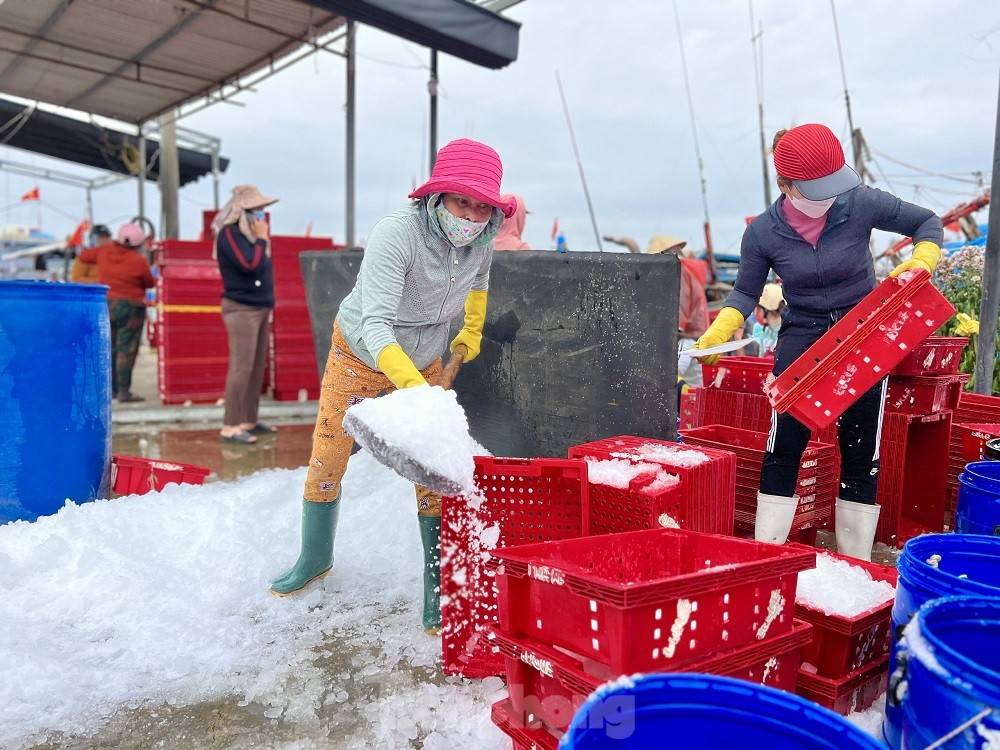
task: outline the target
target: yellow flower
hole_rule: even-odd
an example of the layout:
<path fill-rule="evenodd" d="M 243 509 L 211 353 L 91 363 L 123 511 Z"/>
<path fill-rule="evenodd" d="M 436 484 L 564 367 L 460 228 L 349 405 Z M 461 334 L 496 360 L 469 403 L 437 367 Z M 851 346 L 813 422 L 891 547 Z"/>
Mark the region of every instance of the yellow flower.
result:
<path fill-rule="evenodd" d="M 955 332 L 959 336 L 974 336 L 979 334 L 979 322 L 967 314 L 959 312 L 956 316 L 959 322 Z"/>

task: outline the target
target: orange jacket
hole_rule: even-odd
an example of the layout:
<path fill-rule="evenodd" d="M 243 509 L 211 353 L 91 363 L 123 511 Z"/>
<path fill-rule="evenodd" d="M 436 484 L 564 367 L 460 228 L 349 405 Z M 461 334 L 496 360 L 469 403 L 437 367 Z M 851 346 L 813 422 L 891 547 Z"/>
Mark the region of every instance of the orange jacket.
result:
<path fill-rule="evenodd" d="M 138 250 L 114 243 L 101 247 L 85 249 L 77 258 L 85 263 L 96 263 L 98 270 L 98 282 L 109 286 L 108 299 L 124 299 L 139 303 L 145 303 L 145 290 L 154 286 L 155 281 L 148 263 Z"/>

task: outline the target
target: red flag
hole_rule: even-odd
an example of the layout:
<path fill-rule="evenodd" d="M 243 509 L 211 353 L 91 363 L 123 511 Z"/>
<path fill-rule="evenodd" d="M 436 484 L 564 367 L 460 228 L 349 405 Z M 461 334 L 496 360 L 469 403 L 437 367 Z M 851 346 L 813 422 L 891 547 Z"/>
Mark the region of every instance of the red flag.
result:
<path fill-rule="evenodd" d="M 90 228 L 89 220 L 85 219 L 78 224 L 68 243 L 69 246 L 74 247 L 81 247 L 85 244 L 84 240 Z"/>
<path fill-rule="evenodd" d="M 35 187 L 21 196 L 20 201 L 35 201 L 40 200 L 40 192 L 39 187 Z"/>
<path fill-rule="evenodd" d="M 556 217 L 552 226 L 551 239 L 553 241 L 555 241 L 557 236 L 559 232 L 558 221 L 558 217 Z"/>

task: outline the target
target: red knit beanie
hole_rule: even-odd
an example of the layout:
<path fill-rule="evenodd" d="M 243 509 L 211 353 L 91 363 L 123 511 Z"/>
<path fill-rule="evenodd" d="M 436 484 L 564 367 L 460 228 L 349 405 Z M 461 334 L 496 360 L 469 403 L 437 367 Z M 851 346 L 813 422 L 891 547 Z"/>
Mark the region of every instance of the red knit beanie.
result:
<path fill-rule="evenodd" d="M 516 210 L 516 201 L 504 200 L 499 192 L 503 171 L 502 164 L 497 152 L 488 145 L 469 139 L 459 139 L 450 142 L 439 150 L 432 174 L 428 181 L 409 194 L 409 198 L 419 198 L 432 193 L 456 193 L 468 196 L 502 210 L 506 218 L 510 218 Z"/>
<path fill-rule="evenodd" d="M 843 148 L 834 133 L 826 125 L 812 123 L 794 127 L 781 136 L 773 151 L 774 164 L 778 175 L 790 181 L 806 199 L 823 200 L 838 195 L 859 185 L 860 179 L 855 171 L 846 164 Z"/>

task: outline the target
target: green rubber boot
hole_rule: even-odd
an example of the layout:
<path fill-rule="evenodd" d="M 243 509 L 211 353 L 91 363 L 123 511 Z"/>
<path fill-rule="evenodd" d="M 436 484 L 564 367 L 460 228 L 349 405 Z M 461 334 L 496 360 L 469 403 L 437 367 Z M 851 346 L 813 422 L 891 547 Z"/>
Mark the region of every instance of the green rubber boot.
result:
<path fill-rule="evenodd" d="M 286 596 L 301 590 L 311 582 L 325 575 L 332 568 L 334 539 L 339 513 L 339 494 L 337 500 L 330 502 L 317 502 L 303 501 L 301 553 L 295 565 L 286 573 L 271 582 L 270 592 L 279 596 Z"/>
<path fill-rule="evenodd" d="M 440 590 L 440 541 L 441 519 L 436 516 L 418 516 L 424 559 L 423 582 L 424 597 L 423 602 L 423 625 L 428 634 L 437 634 L 441 625 Z"/>

